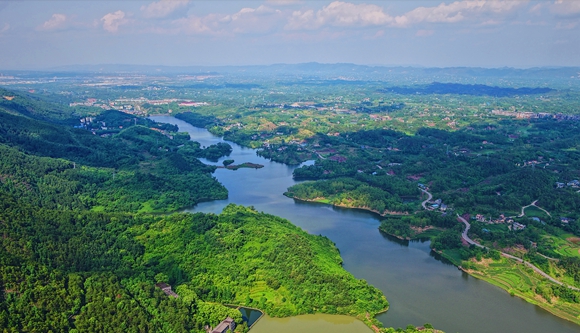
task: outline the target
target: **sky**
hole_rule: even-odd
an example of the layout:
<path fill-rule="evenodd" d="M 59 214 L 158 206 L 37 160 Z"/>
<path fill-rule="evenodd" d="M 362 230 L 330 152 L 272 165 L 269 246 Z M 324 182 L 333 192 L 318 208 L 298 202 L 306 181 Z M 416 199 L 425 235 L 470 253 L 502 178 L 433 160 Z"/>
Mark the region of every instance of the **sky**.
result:
<path fill-rule="evenodd" d="M 69 65 L 123 64 L 181 66 L 218 65 L 266 65 L 280 63 L 352 63 L 366 65 L 446 67 L 462 66 L 494 67 L 580 66 L 580 0 L 521 1 L 517 0 L 415 1 L 336 1 L 308 0 L 222 1 L 218 0 L 104 1 L 74 0 L 62 1 L 0 0 L 0 69 L 45 69 Z"/>

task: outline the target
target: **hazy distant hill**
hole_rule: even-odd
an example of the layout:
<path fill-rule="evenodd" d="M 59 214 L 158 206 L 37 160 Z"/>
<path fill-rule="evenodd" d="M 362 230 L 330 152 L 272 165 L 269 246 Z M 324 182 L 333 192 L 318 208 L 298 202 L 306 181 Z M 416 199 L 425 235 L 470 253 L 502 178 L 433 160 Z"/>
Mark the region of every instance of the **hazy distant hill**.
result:
<path fill-rule="evenodd" d="M 47 71 L 84 72 L 100 72 L 104 73 L 117 72 L 131 72 L 177 74 L 177 73 L 200 74 L 236 73 L 276 73 L 311 74 L 315 73 L 348 75 L 354 73 L 360 74 L 365 73 L 375 73 L 409 75 L 424 75 L 428 76 L 436 75 L 473 76 L 502 77 L 532 77 L 543 78 L 550 77 L 569 78 L 573 76 L 577 77 L 580 72 L 580 67 L 540 67 L 525 69 L 520 69 L 507 67 L 499 68 L 459 67 L 436 68 L 418 67 L 382 66 L 359 65 L 350 63 L 325 64 L 314 62 L 309 63 L 238 66 L 167 66 L 110 64 L 96 65 L 79 65 L 63 66 L 50 69 Z"/>

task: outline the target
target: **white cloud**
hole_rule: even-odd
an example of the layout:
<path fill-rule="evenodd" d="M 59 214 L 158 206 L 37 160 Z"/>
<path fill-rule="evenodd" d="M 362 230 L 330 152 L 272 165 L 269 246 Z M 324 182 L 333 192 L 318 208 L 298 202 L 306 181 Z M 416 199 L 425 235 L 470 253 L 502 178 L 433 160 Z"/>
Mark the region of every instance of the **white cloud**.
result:
<path fill-rule="evenodd" d="M 524 5 L 527 1 L 483 0 L 476 0 L 474 1 L 458 1 L 448 4 L 442 3 L 436 7 L 419 7 L 401 16 L 396 17 L 395 21 L 397 26 L 408 26 L 414 24 L 426 22 L 431 23 L 455 23 L 480 16 L 491 15 L 496 16 L 512 12 L 515 9 Z"/>
<path fill-rule="evenodd" d="M 282 25 L 284 21 L 282 11 L 262 5 L 256 8 L 243 8 L 237 12 L 232 14 L 211 14 L 201 17 L 193 15 L 171 21 L 171 28 L 167 29 L 156 28 L 154 32 L 163 33 L 178 33 L 195 34 L 218 35 L 227 35 L 231 36 L 242 33 L 249 33 L 262 34 L 273 30 L 274 27 Z"/>
<path fill-rule="evenodd" d="M 270 31 L 275 27 L 283 24 L 284 20 L 282 11 L 266 6 L 262 5 L 256 8 L 244 8 L 232 15 L 227 15 L 220 19 L 219 23 L 222 25 L 222 28 L 234 33 L 264 33 Z"/>
<path fill-rule="evenodd" d="M 299 11 L 295 11 L 289 19 L 286 29 L 290 30 L 315 29 L 325 25 L 338 26 L 355 26 L 384 25 L 393 22 L 393 17 L 383 12 L 382 8 L 376 5 L 370 4 L 357 4 L 335 1 L 324 7 L 315 13 L 313 10 Z"/>
<path fill-rule="evenodd" d="M 203 18 L 198 17 L 194 16 L 190 16 L 190 17 L 178 19 L 173 21 L 172 23 L 176 28 L 171 32 L 182 32 L 188 34 L 204 34 L 213 33 L 212 29 L 207 25 L 208 21 L 211 21 L 210 16 Z"/>
<path fill-rule="evenodd" d="M 180 8 L 187 6 L 190 0 L 159 0 L 161 1 L 153 2 L 146 6 L 142 6 L 141 9 L 145 18 L 163 18 L 168 16 Z"/>
<path fill-rule="evenodd" d="M 226 15 L 221 21 L 234 21 L 242 19 L 249 17 L 263 16 L 274 13 L 281 13 L 281 10 L 275 10 L 266 6 L 262 5 L 257 8 L 243 8 L 238 12 L 232 15 Z"/>
<path fill-rule="evenodd" d="M 64 28 L 67 22 L 67 16 L 63 14 L 54 13 L 52 16 L 49 20 L 45 22 L 40 26 L 37 28 L 40 30 L 53 30 L 60 29 Z"/>
<path fill-rule="evenodd" d="M 266 0 L 266 1 L 269 5 L 280 6 L 286 6 L 300 4 L 304 2 L 301 0 Z"/>
<path fill-rule="evenodd" d="M 433 7 L 418 7 L 402 15 L 393 16 L 385 12 L 382 7 L 371 4 L 355 4 L 346 2 L 336 1 L 317 11 L 311 10 L 295 11 L 289 19 L 285 29 L 291 30 L 316 29 L 326 25 L 331 26 L 383 26 L 406 27 L 422 23 L 454 23 L 464 21 L 468 19 L 482 19 L 486 21 L 497 21 L 497 17 L 510 13 L 526 4 L 527 0 L 468 0 L 464 1 L 456 1 L 448 4 L 442 3 Z"/>
<path fill-rule="evenodd" d="M 564 16 L 574 16 L 580 14 L 580 1 L 566 0 L 558 0 L 553 3 L 551 8 L 553 12 L 559 15 Z"/>
<path fill-rule="evenodd" d="M 323 25 L 324 22 L 317 18 L 313 9 L 305 11 L 294 11 L 287 24 L 285 28 L 289 30 L 293 30 L 314 29 L 318 28 Z"/>
<path fill-rule="evenodd" d="M 116 33 L 121 25 L 128 23 L 128 20 L 124 17 L 126 16 L 124 12 L 120 10 L 117 11 L 112 13 L 109 13 L 102 17 L 101 20 L 103 25 L 103 29 L 107 31 L 112 33 Z"/>

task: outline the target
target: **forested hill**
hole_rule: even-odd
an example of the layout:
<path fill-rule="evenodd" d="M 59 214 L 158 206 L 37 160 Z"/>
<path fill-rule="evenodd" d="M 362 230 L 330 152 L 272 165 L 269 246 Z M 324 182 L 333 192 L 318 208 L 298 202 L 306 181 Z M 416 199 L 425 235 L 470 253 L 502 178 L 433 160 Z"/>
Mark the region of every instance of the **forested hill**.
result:
<path fill-rule="evenodd" d="M 287 221 L 246 208 L 230 206 L 221 215 L 181 214 L 161 217 L 82 211 L 64 211 L 41 209 L 0 193 L 0 232 L 3 236 L 0 240 L 0 327 L 15 331 L 36 332 L 202 332 L 205 324 L 215 326 L 228 315 L 239 320 L 239 312 L 218 304 L 225 303 L 243 304 L 262 308 L 272 315 L 289 315 L 319 311 L 355 315 L 364 320 L 367 312 L 372 315 L 386 308 L 387 303 L 380 291 L 355 278 L 341 268 L 339 253 L 328 239 L 307 234 Z M 176 299 L 167 296 L 153 286 L 157 282 L 170 283 L 180 296 Z"/>
<path fill-rule="evenodd" d="M 461 95 L 484 96 L 507 97 L 511 97 L 521 95 L 530 95 L 545 94 L 554 90 L 550 88 L 536 88 L 524 87 L 518 88 L 491 86 L 479 84 L 466 84 L 434 82 L 425 86 L 401 87 L 392 87 L 380 90 L 383 92 L 393 92 L 399 94 L 409 95 L 420 94 L 454 94 Z"/>
<path fill-rule="evenodd" d="M 157 215 L 149 212 L 167 212 L 202 201 L 226 197 L 227 191 L 210 175 L 214 168 L 202 164 L 194 156 L 211 154 L 200 149 L 199 145 L 168 131 L 135 125 L 104 138 L 86 129 L 74 129 L 24 115 L 15 109 L 0 110 L 0 317 L 0 328 L 12 332 L 203 332 L 206 325 L 215 326 L 229 315 L 238 322 L 237 332 L 247 331 L 239 312 L 222 304 L 237 304 L 257 307 L 276 317 L 317 312 L 346 314 L 358 317 L 369 325 L 382 326 L 373 316 L 389 306 L 379 290 L 354 277 L 343 269 L 338 251 L 327 238 L 310 235 L 283 219 L 238 206 L 228 206 L 221 215 L 199 214 Z M 170 297 L 154 285 L 161 282 L 170 284 L 180 297 Z M 222 153 L 227 153 L 228 147 L 215 147 Z"/>
<path fill-rule="evenodd" d="M 78 118 L 75 114 L 74 109 L 68 106 L 54 104 L 46 102 L 33 95 L 22 92 L 16 92 L 0 88 L 0 110 L 16 114 L 24 115 L 39 120 L 46 120 L 56 122 L 63 124 L 72 124 L 77 122 Z"/>
<path fill-rule="evenodd" d="M 0 166 L 0 188 L 9 193 L 27 198 L 29 202 L 48 208 L 75 209 L 92 209 L 114 211 L 173 211 L 180 208 L 192 206 L 201 201 L 227 198 L 227 190 L 210 175 L 214 168 L 203 164 L 191 152 L 199 154 L 203 153 L 198 144 L 190 141 L 189 136 L 172 132 L 175 128 L 166 128 L 149 121 L 139 125 L 131 116 L 115 111 L 107 112 L 97 118 L 113 123 L 123 117 L 130 120 L 125 127 L 101 136 L 93 130 L 79 129 L 49 121 L 35 119 L 20 112 L 26 103 L 20 103 L 13 99 L 13 104 L 0 109 L 0 149 L 3 157 Z"/>

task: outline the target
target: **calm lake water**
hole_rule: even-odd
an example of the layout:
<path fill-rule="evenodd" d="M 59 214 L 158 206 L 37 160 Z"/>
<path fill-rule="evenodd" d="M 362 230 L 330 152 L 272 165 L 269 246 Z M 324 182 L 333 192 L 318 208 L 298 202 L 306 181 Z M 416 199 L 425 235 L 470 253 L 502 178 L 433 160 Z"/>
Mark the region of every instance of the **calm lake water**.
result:
<path fill-rule="evenodd" d="M 315 314 L 313 315 L 304 315 L 286 318 L 273 318 L 266 315 L 251 329 L 251 333 L 305 333 L 318 333 L 322 332 L 343 333 L 373 333 L 373 331 L 362 322 L 352 317 L 346 316 L 322 314 Z"/>
<path fill-rule="evenodd" d="M 259 319 L 263 316 L 263 313 L 260 311 L 248 308 L 242 307 L 240 307 L 239 310 L 242 315 L 242 319 L 247 323 L 248 327 L 250 327 Z"/>
<path fill-rule="evenodd" d="M 447 333 L 525 332 L 530 333 L 556 332 L 561 333 L 580 332 L 580 326 L 554 316 L 542 309 L 510 295 L 502 289 L 472 277 L 443 261 L 430 251 L 429 242 L 415 242 L 403 243 L 392 240 L 378 231 L 379 219 L 371 213 L 356 210 L 336 208 L 326 205 L 294 201 L 281 195 L 288 187 L 296 183 L 292 178 L 293 167 L 270 161 L 256 155 L 255 150 L 243 147 L 228 141 L 233 148 L 232 155 L 217 162 L 202 161 L 208 164 L 219 164 L 224 159 L 234 159 L 236 164 L 247 162 L 259 163 L 266 167 L 260 169 L 216 170 L 214 175 L 229 191 L 229 199 L 199 204 L 190 211 L 219 213 L 229 203 L 253 206 L 258 210 L 283 217 L 312 234 L 319 234 L 329 237 L 338 247 L 344 262 L 344 268 L 358 278 L 364 279 L 384 292 L 390 304 L 389 312 L 377 316 L 388 327 L 405 327 L 409 324 L 417 326 L 430 323 Z M 316 315 L 316 320 L 304 319 L 300 316 L 282 320 L 262 318 L 252 329 L 252 333 L 259 333 L 262 325 L 281 325 L 270 328 L 286 326 L 293 332 L 334 332 L 336 316 Z M 154 120 L 178 125 L 181 131 L 189 132 L 193 140 L 206 146 L 224 141 L 205 130 L 197 128 L 173 117 L 157 115 Z M 343 333 L 365 332 L 364 328 L 345 325 Z M 325 322 L 329 325 L 324 328 L 319 327 Z M 277 332 L 286 332 L 279 328 L 275 328 Z"/>

